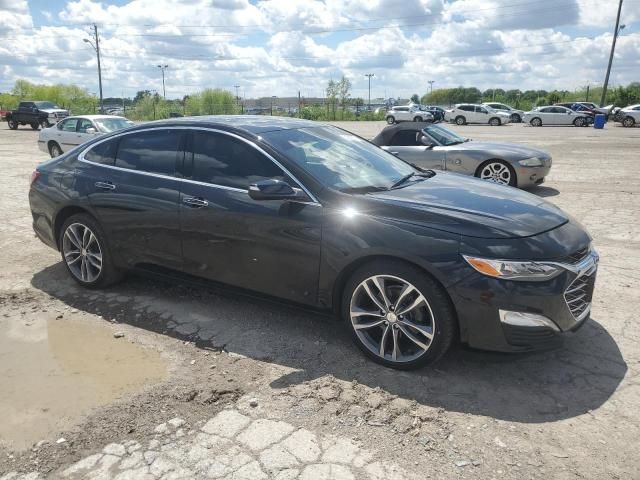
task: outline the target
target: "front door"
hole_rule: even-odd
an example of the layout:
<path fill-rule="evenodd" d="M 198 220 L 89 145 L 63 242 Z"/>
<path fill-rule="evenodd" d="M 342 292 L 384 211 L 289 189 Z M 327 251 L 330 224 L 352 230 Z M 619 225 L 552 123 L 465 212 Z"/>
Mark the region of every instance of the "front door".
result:
<path fill-rule="evenodd" d="M 390 145 L 382 148 L 386 150 L 407 162 L 412 163 L 419 167 L 427 169 L 444 169 L 445 157 L 445 151 L 440 146 L 429 147 L 424 145 L 420 142 L 420 138 L 423 134 L 418 130 L 409 129 L 405 130 L 400 130 L 391 138 Z"/>
<path fill-rule="evenodd" d="M 184 130 L 163 128 L 146 131 L 134 132 L 99 143 L 85 154 L 84 161 L 78 162 L 76 179 L 79 190 L 87 195 L 101 225 L 106 232 L 113 255 L 124 266 L 131 267 L 142 264 L 152 264 L 176 270 L 182 269 L 182 257 L 179 222 L 179 192 L 178 181 L 175 177 L 177 159 L 182 160 L 182 138 Z"/>
<path fill-rule="evenodd" d="M 286 181 L 294 187 L 298 186 L 294 180 L 268 157 L 246 140 L 229 134 L 204 130 L 192 130 L 183 167 L 180 197 L 180 217 L 185 272 L 195 275 L 307 304 L 316 304 L 320 256 L 322 207 L 314 202 L 305 202 L 276 200 L 256 201 L 248 196 L 248 184 L 264 179 L 274 178 Z"/>

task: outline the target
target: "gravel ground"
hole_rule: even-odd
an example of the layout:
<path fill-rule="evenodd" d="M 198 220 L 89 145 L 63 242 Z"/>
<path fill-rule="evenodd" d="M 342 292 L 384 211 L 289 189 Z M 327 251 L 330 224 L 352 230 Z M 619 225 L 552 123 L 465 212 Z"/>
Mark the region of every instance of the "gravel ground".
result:
<path fill-rule="evenodd" d="M 591 320 L 557 351 L 524 355 L 502 355 L 456 347 L 434 367 L 412 372 L 395 372 L 366 361 L 350 342 L 344 329 L 334 319 L 299 309 L 210 288 L 178 285 L 134 277 L 102 292 L 82 290 L 69 279 L 57 253 L 43 245 L 32 235 L 27 197 L 29 174 L 43 157 L 36 147 L 37 131 L 0 129 L 1 181 L 0 248 L 0 329 L 30 323 L 34 317 L 64 321 L 69 316 L 125 335 L 112 341 L 126 341 L 159 352 L 167 365 L 167 379 L 143 385 L 135 392 L 52 424 L 48 434 L 26 450 L 13 447 L 10 438 L 0 438 L 0 479 L 65 478 L 272 478 L 284 479 L 537 478 L 639 478 L 640 460 L 636 441 L 640 438 L 639 329 L 634 313 L 640 302 L 640 181 L 637 170 L 640 129 L 625 129 L 611 125 L 600 131 L 589 128 L 533 128 L 521 125 L 499 127 L 469 126 L 452 128 L 469 137 L 527 143 L 550 151 L 555 162 L 546 184 L 532 191 L 572 213 L 591 233 L 602 257 Z M 383 123 L 338 123 L 367 138 L 377 134 Z M 0 362 L 10 365 L 22 360 L 0 354 Z"/>

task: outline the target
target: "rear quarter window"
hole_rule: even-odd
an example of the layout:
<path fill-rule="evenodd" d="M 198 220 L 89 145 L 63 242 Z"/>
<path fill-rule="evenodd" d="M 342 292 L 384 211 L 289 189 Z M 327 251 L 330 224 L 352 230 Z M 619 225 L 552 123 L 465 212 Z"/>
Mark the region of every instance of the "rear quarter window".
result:
<path fill-rule="evenodd" d="M 100 164 L 113 166 L 115 163 L 115 158 L 118 146 L 118 139 L 113 139 L 97 144 L 84 154 L 84 159 L 91 162 Z"/>

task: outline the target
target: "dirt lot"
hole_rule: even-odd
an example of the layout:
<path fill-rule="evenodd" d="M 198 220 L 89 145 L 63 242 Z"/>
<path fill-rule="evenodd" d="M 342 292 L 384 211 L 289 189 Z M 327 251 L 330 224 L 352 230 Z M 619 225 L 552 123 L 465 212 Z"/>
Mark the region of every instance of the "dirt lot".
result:
<path fill-rule="evenodd" d="M 532 191 L 572 213 L 590 232 L 602 257 L 591 320 L 557 351 L 525 355 L 501 355 L 456 347 L 433 368 L 407 373 L 385 369 L 362 358 L 339 323 L 324 316 L 231 293 L 133 278 L 105 291 L 86 291 L 75 286 L 60 263 L 59 254 L 34 239 L 27 197 L 29 174 L 45 156 L 36 147 L 37 132 L 22 128 L 13 132 L 0 125 L 1 191 L 0 260 L 0 478 L 43 478 L 113 478 L 118 468 L 122 478 L 185 478 L 204 476 L 231 478 L 392 478 L 621 478 L 640 478 L 640 382 L 640 329 L 635 314 L 640 305 L 640 176 L 638 172 L 640 130 L 607 125 L 606 129 L 514 126 L 452 128 L 473 139 L 492 139 L 536 145 L 551 152 L 555 163 L 545 185 Z M 307 459 L 292 446 L 293 429 L 300 438 L 312 437 L 320 453 Z M 378 133 L 383 123 L 344 123 L 340 125 L 368 138 Z M 198 442 L 205 442 L 211 458 L 186 463 Z M 228 461 L 218 470 L 213 461 L 247 454 L 244 463 Z M 210 435 L 214 428 L 228 444 L 212 448 Z M 279 456 L 260 449 L 278 440 Z M 176 464 L 156 459 L 160 453 L 174 457 Z M 254 444 L 266 435 L 277 436 L 258 447 Z M 292 452 L 291 465 L 281 459 Z"/>

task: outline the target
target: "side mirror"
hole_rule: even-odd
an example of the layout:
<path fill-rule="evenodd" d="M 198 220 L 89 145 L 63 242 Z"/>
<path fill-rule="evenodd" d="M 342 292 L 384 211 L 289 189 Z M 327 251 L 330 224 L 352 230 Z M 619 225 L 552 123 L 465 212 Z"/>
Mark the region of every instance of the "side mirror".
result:
<path fill-rule="evenodd" d="M 265 179 L 250 185 L 248 191 L 250 197 L 255 200 L 308 200 L 307 196 L 301 191 L 293 188 L 286 182 L 274 179 Z"/>
<path fill-rule="evenodd" d="M 96 129 L 92 127 L 88 127 L 87 129 L 86 127 L 85 133 L 90 134 L 95 134 L 97 133 Z"/>
<path fill-rule="evenodd" d="M 429 148 L 432 148 L 436 145 L 424 135 L 420 137 L 420 141 L 422 144 L 423 145 Z"/>

